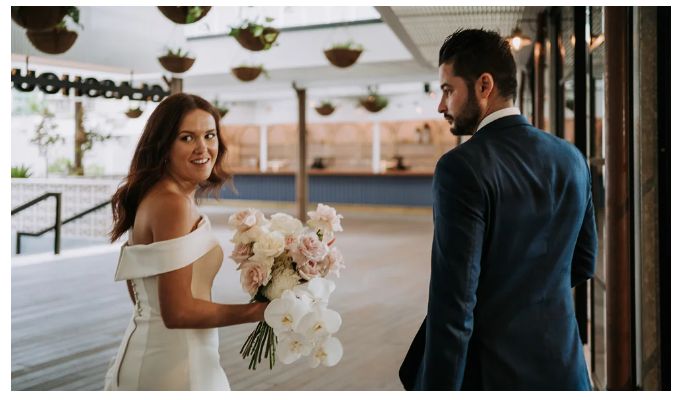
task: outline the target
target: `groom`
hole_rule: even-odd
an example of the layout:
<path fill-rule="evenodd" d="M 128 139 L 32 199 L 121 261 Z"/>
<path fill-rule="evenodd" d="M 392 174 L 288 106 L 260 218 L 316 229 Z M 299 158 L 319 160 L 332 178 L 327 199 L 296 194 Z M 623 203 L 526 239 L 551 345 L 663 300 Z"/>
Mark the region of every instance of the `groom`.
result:
<path fill-rule="evenodd" d="M 507 42 L 495 32 L 473 29 L 457 31 L 446 39 L 439 52 L 439 73 L 442 95 L 438 110 L 448 120 L 454 135 L 473 135 L 468 141 L 443 155 L 436 166 L 433 183 L 434 232 L 431 259 L 431 275 L 427 315 L 408 352 L 398 374 L 407 390 L 505 390 L 509 389 L 590 390 L 591 386 L 575 317 L 571 288 L 593 276 L 597 245 L 589 170 L 586 160 L 573 145 L 533 127 L 513 104 L 517 87 L 515 63 Z"/>

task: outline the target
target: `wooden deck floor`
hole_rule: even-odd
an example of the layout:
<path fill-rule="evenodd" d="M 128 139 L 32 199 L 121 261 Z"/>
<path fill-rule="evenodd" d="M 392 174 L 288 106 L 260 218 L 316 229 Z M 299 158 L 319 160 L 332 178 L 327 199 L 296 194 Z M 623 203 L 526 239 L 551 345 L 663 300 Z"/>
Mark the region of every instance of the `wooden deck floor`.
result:
<path fill-rule="evenodd" d="M 402 390 L 397 375 L 400 363 L 425 313 L 426 308 L 432 224 L 429 216 L 347 218 L 342 222 L 346 231 L 337 237 L 348 267 L 337 281 L 337 288 L 331 299 L 331 307 L 341 313 L 344 322 L 337 336 L 344 345 L 344 357 L 336 367 L 311 369 L 301 360 L 291 365 L 279 364 L 271 371 L 263 365 L 256 371 L 249 371 L 245 360 L 240 359 L 238 351 L 254 323 L 219 329 L 221 360 L 233 390 Z M 124 283 L 112 282 L 118 253 L 57 261 L 46 264 L 12 268 L 11 382 L 12 390 L 101 390 L 108 363 L 115 354 L 132 311 Z M 247 296 L 241 291 L 233 262 L 227 258 L 214 283 L 213 300 L 224 303 L 247 302 Z M 231 250 L 230 233 L 225 227 L 223 216 L 210 216 L 226 254 Z"/>

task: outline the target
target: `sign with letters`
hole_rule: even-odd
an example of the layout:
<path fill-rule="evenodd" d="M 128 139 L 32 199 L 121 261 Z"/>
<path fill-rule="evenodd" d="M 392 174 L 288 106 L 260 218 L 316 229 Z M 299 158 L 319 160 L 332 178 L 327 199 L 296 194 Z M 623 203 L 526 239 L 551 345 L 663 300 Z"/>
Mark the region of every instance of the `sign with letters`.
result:
<path fill-rule="evenodd" d="M 104 80 L 100 81 L 94 78 L 83 78 L 79 76 L 71 77 L 66 74 L 60 77 L 53 73 L 46 72 L 36 76 L 35 71 L 28 70 L 24 76 L 19 68 L 13 68 L 11 74 L 11 80 L 14 88 L 22 92 L 30 92 L 37 88 L 41 91 L 48 94 L 55 94 L 60 92 L 67 97 L 73 91 L 75 96 L 86 96 L 92 98 L 101 97 L 109 99 L 113 98 L 120 99 L 127 97 L 132 100 L 160 102 L 163 98 L 170 95 L 170 91 L 166 91 L 159 85 L 142 84 L 139 88 L 134 88 L 126 81 L 117 84 L 111 80 Z"/>

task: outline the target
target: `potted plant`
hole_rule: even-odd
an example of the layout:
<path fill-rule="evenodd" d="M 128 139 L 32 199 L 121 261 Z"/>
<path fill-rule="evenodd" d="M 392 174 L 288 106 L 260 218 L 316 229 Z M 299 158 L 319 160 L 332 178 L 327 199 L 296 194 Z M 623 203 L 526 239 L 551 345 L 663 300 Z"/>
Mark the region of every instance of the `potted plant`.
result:
<path fill-rule="evenodd" d="M 208 13 L 211 8 L 210 6 L 159 6 L 157 7 L 163 14 L 163 15 L 172 21 L 179 24 L 190 24 L 198 21 L 204 17 Z"/>
<path fill-rule="evenodd" d="M 174 73 L 183 73 L 189 70 L 195 62 L 195 58 L 191 58 L 188 51 L 184 51 L 180 48 L 177 48 L 177 51 L 166 47 L 166 53 L 162 56 L 158 57 L 160 64 L 167 70 Z"/>
<path fill-rule="evenodd" d="M 323 100 L 325 101 L 321 101 L 320 105 L 316 107 L 315 108 L 315 109 L 319 115 L 326 116 L 331 115 L 335 110 L 335 105 L 331 102 L 327 100 Z"/>
<path fill-rule="evenodd" d="M 49 29 L 53 28 L 62 21 L 64 17 L 72 7 L 66 6 L 11 6 L 11 17 L 13 21 L 23 28 L 36 31 Z"/>
<path fill-rule="evenodd" d="M 363 51 L 363 46 L 354 42 L 353 40 L 348 40 L 347 42 L 334 44 L 328 49 L 324 50 L 324 53 L 327 59 L 334 65 L 341 68 L 346 68 L 352 65 L 356 62 Z"/>
<path fill-rule="evenodd" d="M 385 108 L 389 103 L 387 98 L 377 93 L 377 89 L 374 87 L 369 87 L 369 94 L 365 97 L 359 98 L 359 102 L 367 111 L 374 112 L 378 112 Z"/>
<path fill-rule="evenodd" d="M 136 106 L 135 108 L 129 108 L 125 113 L 127 117 L 132 119 L 140 117 L 142 115 L 143 111 L 140 106 Z"/>
<path fill-rule="evenodd" d="M 216 98 L 212 103 L 213 107 L 219 112 L 220 118 L 223 118 L 229 111 L 229 109 L 226 104 L 222 103 Z"/>
<path fill-rule="evenodd" d="M 27 178 L 31 176 L 32 172 L 30 171 L 30 167 L 29 167 L 22 164 L 18 166 L 12 166 L 11 169 L 11 178 Z"/>
<path fill-rule="evenodd" d="M 265 76 L 268 77 L 267 71 L 263 67 L 263 65 L 247 65 L 243 64 L 236 67 L 231 70 L 234 75 L 240 80 L 246 82 L 255 80 L 263 72 Z"/>
<path fill-rule="evenodd" d="M 279 34 L 279 30 L 258 22 L 259 18 L 253 20 L 245 19 L 239 26 L 231 27 L 229 34 L 237 40 L 242 47 L 252 51 L 260 51 L 270 49 L 277 39 Z M 269 23 L 273 21 L 273 18 L 267 17 L 265 19 L 265 23 Z"/>
<path fill-rule="evenodd" d="M 26 34 L 29 40 L 36 49 L 49 54 L 60 54 L 69 50 L 73 45 L 78 37 L 78 33 L 67 28 L 66 23 L 67 16 L 82 29 L 83 27 L 79 22 L 79 9 L 76 7 L 67 7 L 67 13 L 57 25 L 50 29 L 37 31 L 27 29 Z"/>

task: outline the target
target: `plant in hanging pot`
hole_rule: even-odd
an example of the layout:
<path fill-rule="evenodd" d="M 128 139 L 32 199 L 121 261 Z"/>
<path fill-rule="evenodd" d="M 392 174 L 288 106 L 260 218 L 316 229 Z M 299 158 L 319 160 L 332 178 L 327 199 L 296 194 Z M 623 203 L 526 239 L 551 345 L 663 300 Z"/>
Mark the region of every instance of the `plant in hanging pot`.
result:
<path fill-rule="evenodd" d="M 179 24 L 190 24 L 198 21 L 204 17 L 208 13 L 211 8 L 210 6 L 159 6 L 157 7 L 163 14 L 163 15 L 172 21 Z"/>
<path fill-rule="evenodd" d="M 262 73 L 265 77 L 269 78 L 267 71 L 264 69 L 263 65 L 250 65 L 242 64 L 237 67 L 231 69 L 232 73 L 240 80 L 246 82 L 255 80 Z"/>
<path fill-rule="evenodd" d="M 229 111 L 228 107 L 225 103 L 221 103 L 217 97 L 212 103 L 213 107 L 217 110 L 220 116 L 220 118 L 223 118 Z"/>
<path fill-rule="evenodd" d="M 252 51 L 257 51 L 268 50 L 273 46 L 277 39 L 280 31 L 266 24 L 273 22 L 273 18 L 267 17 L 265 19 L 265 23 L 259 23 L 259 17 L 254 20 L 244 19 L 239 26 L 231 27 L 229 35 L 233 37 L 245 48 Z"/>
<path fill-rule="evenodd" d="M 367 111 L 375 113 L 380 111 L 386 107 L 389 103 L 387 98 L 377 93 L 377 88 L 368 86 L 369 94 L 366 96 L 359 99 L 359 102 Z"/>
<path fill-rule="evenodd" d="M 166 53 L 162 56 L 158 57 L 160 64 L 167 70 L 174 73 L 183 73 L 189 70 L 193 65 L 195 61 L 195 58 L 189 57 L 189 51 L 183 51 L 180 47 L 175 50 L 166 47 Z"/>
<path fill-rule="evenodd" d="M 79 22 L 79 9 L 76 7 L 67 7 L 67 12 L 60 22 L 51 29 L 43 30 L 27 30 L 26 34 L 29 40 L 36 49 L 49 54 L 60 54 L 69 50 L 73 45 L 78 37 L 78 33 L 69 29 L 66 23 L 68 17 L 83 30 L 83 26 Z"/>
<path fill-rule="evenodd" d="M 331 102 L 327 100 L 323 100 L 325 101 L 321 101 L 320 105 L 315 107 L 315 109 L 317 113 L 323 116 L 327 116 L 332 114 L 335 110 L 336 109 L 335 105 Z"/>
<path fill-rule="evenodd" d="M 127 117 L 132 119 L 140 117 L 142 115 L 143 111 L 140 106 L 138 106 L 134 108 L 129 108 L 125 113 Z"/>
<path fill-rule="evenodd" d="M 328 49 L 324 50 L 324 53 L 327 59 L 334 65 L 341 68 L 346 68 L 352 65 L 356 62 L 363 51 L 363 47 L 352 40 L 348 40 L 347 42 L 334 44 Z"/>
<path fill-rule="evenodd" d="M 36 31 L 45 30 L 53 28 L 62 21 L 64 17 L 68 12 L 70 6 L 11 6 L 11 17 L 13 21 L 23 28 Z"/>

